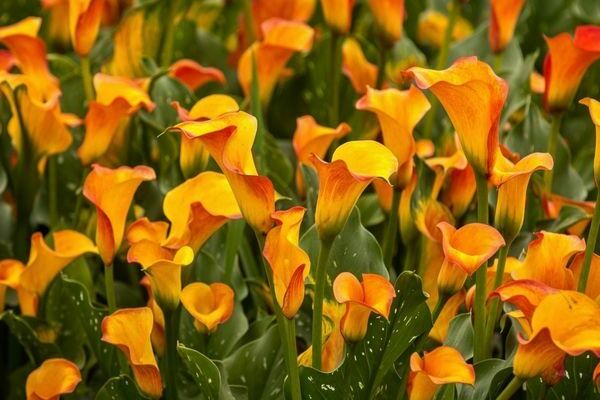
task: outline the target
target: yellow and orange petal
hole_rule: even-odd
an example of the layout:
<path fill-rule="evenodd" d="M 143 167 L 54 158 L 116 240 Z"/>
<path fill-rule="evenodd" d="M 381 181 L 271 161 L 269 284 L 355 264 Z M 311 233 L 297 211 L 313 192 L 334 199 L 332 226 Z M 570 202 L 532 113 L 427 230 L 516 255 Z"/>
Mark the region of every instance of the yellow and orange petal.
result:
<path fill-rule="evenodd" d="M 20 261 L 13 259 L 6 259 L 1 261 L 0 262 L 0 313 L 4 311 L 5 303 L 5 297 L 7 288 L 10 288 L 16 291 L 19 285 L 20 276 L 25 267 Z"/>
<path fill-rule="evenodd" d="M 580 103 L 585 105 L 589 108 L 589 112 L 593 123 L 595 126 L 595 152 L 593 168 L 596 186 L 600 186 L 600 102 L 594 99 L 590 98 L 585 98 L 581 100 L 580 99 Z"/>
<path fill-rule="evenodd" d="M 597 301 L 600 300 L 600 258 L 597 254 L 593 253 L 592 256 L 587 284 L 584 293 L 589 297 Z M 579 282 L 584 259 L 584 253 L 580 253 L 574 257 L 569 267 L 569 268 L 573 273 L 575 282 Z"/>
<path fill-rule="evenodd" d="M 492 0 L 490 3 L 490 22 L 489 35 L 490 47 L 494 53 L 499 53 L 503 51 L 513 38 L 514 31 L 520 14 L 526 0 Z"/>
<path fill-rule="evenodd" d="M 225 323 L 230 317 L 233 311 L 234 301 L 234 292 L 228 285 L 221 283 L 213 283 L 209 285 L 201 282 L 196 282 L 188 285 L 182 290 L 180 298 L 185 309 L 191 314 L 195 321 L 195 325 L 198 330 L 204 332 L 213 332 L 217 329 L 218 325 Z"/>
<path fill-rule="evenodd" d="M 95 42 L 100 26 L 104 5 L 104 0 L 69 0 L 69 30 L 73 48 L 78 55 L 83 56 L 88 56 Z"/>
<path fill-rule="evenodd" d="M 374 64 L 368 61 L 363 52 L 359 42 L 355 39 L 350 37 L 345 39 L 342 48 L 342 72 L 347 76 L 356 92 L 360 94 L 366 94 L 368 87 L 374 87 L 376 84 L 378 71 L 378 67 Z"/>
<path fill-rule="evenodd" d="M 429 333 L 429 337 L 439 343 L 443 343 L 446 339 L 451 321 L 457 314 L 461 306 L 465 304 L 465 295 L 464 291 L 459 291 L 447 300 Z"/>
<path fill-rule="evenodd" d="M 153 316 L 153 326 L 151 336 L 152 345 L 155 351 L 162 357 L 164 353 L 166 342 L 164 313 L 158 304 L 153 293 L 150 280 L 149 280 L 148 276 L 144 276 L 140 282 L 140 283 L 146 290 L 148 298 L 147 307 L 151 309 Z"/>
<path fill-rule="evenodd" d="M 405 13 L 404 0 L 367 0 L 374 17 L 375 22 L 379 30 L 388 43 L 388 44 L 392 44 L 401 38 L 403 29 L 403 25 L 405 17 Z"/>
<path fill-rule="evenodd" d="M 181 59 L 172 64 L 169 68 L 169 75 L 183 83 L 192 92 L 196 90 L 200 87 L 210 82 L 217 82 L 223 85 L 226 81 L 223 72 L 216 68 L 212 67 L 205 67 L 194 61 L 189 59 Z"/>
<path fill-rule="evenodd" d="M 356 0 L 320 0 L 321 6 L 325 20 L 329 27 L 338 33 L 347 34 L 350 29 L 352 21 L 352 13 L 355 1 Z"/>
<path fill-rule="evenodd" d="M 417 27 L 417 39 L 420 44 L 423 44 L 437 49 L 441 47 L 444 40 L 449 21 L 448 16 L 438 11 L 432 9 L 428 9 L 420 14 Z M 459 16 L 453 29 L 452 36 L 452 41 L 459 41 L 471 35 L 473 31 L 473 28 L 469 21 Z"/>
<path fill-rule="evenodd" d="M 418 353 L 412 353 L 410 360 L 410 365 L 411 371 L 424 373 L 437 385 L 453 383 L 460 383 L 473 385 L 475 381 L 475 373 L 472 365 L 467 364 L 459 351 L 449 346 L 440 346 L 420 357 Z"/>
<path fill-rule="evenodd" d="M 37 368 L 30 373 L 27 378 L 25 388 L 27 400 L 52 399 L 59 399 L 61 395 L 65 395 L 73 392 L 82 379 L 79 368 L 72 362 L 66 359 L 60 358 L 52 358 L 46 360 Z"/>

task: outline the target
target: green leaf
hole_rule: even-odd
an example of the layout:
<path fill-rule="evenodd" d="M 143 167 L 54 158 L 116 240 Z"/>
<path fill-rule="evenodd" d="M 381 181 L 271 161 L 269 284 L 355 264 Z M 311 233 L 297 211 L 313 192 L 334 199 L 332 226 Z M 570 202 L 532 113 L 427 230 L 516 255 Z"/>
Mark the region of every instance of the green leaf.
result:
<path fill-rule="evenodd" d="M 23 347 L 28 357 L 33 364 L 38 365 L 42 363 L 46 359 L 60 356 L 61 352 L 55 343 L 46 343 L 40 340 L 36 332 L 32 326 L 36 321 L 31 318 L 26 318 L 15 315 L 13 311 L 9 310 L 0 315 L 0 320 L 5 322 L 8 326 L 11 332 Z"/>
<path fill-rule="evenodd" d="M 444 344 L 458 350 L 463 356 L 467 360 L 473 357 L 473 328 L 470 313 L 464 313 L 458 315 L 451 320 L 448 331 L 447 337 Z"/>
<path fill-rule="evenodd" d="M 476 381 L 474 386 L 466 385 L 459 385 L 459 400 L 484 399 L 490 398 L 497 388 L 497 386 L 493 386 L 492 384 L 494 380 L 503 382 L 506 378 L 510 378 L 512 370 L 511 363 L 504 360 L 496 359 L 488 359 L 474 365 Z"/>
<path fill-rule="evenodd" d="M 134 381 L 128 375 L 120 375 L 120 376 L 111 378 L 102 386 L 96 395 L 95 400 L 122 400 L 145 399 L 147 398 L 140 393 Z"/>
<path fill-rule="evenodd" d="M 357 206 L 360 212 L 361 217 L 363 225 L 367 227 L 377 225 L 383 222 L 386 218 L 384 213 L 380 206 L 378 197 L 376 193 L 368 193 L 360 197 L 357 203 Z"/>
<path fill-rule="evenodd" d="M 552 387 L 552 391 L 557 399 L 583 399 L 596 400 L 600 398 L 599 394 L 592 376 L 594 369 L 600 360 L 593 353 L 589 352 L 577 357 L 568 357 L 565 361 L 565 377 L 559 383 Z"/>
<path fill-rule="evenodd" d="M 217 366 L 207 357 L 195 350 L 179 345 L 177 349 L 180 357 L 188 372 L 200 390 L 208 400 L 217 400 L 221 398 L 232 398 L 230 391 L 228 394 L 228 388 L 221 388 L 222 384 L 221 375 Z"/>

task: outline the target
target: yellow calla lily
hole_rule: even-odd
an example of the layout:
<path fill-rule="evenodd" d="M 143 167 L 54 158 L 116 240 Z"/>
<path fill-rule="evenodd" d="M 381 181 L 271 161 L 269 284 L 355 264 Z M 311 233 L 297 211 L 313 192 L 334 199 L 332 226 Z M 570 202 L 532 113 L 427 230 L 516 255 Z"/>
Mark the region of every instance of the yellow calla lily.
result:
<path fill-rule="evenodd" d="M 90 52 L 95 42 L 100 26 L 104 5 L 104 0 L 69 0 L 69 25 L 70 35 L 73 47 L 76 53 L 81 56 L 87 56 Z"/>
<path fill-rule="evenodd" d="M 390 44 L 392 44 L 401 38 L 403 29 L 403 24 L 405 17 L 405 13 L 404 0 L 368 0 L 369 6 L 373 14 L 375 22 L 385 40 Z"/>
<path fill-rule="evenodd" d="M 342 71 L 347 76 L 356 92 L 360 94 L 365 94 L 368 88 L 376 85 L 378 70 L 378 66 L 368 61 L 363 52 L 359 43 L 356 39 L 349 37 L 344 40 L 342 47 Z"/>
<path fill-rule="evenodd" d="M 520 14 L 526 0 L 492 0 L 490 3 L 490 22 L 489 35 L 490 47 L 494 53 L 499 53 L 503 51 L 513 38 L 514 31 Z"/>
<path fill-rule="evenodd" d="M 21 274 L 24 269 L 24 265 L 20 261 L 12 259 L 6 259 L 1 261 L 0 262 L 0 314 L 3 310 L 4 312 L 6 291 L 8 287 L 16 291 L 18 289 Z"/>
<path fill-rule="evenodd" d="M 181 82 L 193 92 L 202 86 L 210 82 L 217 82 L 223 85 L 226 81 L 225 75 L 219 69 L 212 67 L 205 67 L 190 59 L 181 59 L 172 64 L 169 68 L 169 76 L 173 77 Z"/>
<path fill-rule="evenodd" d="M 72 393 L 81 381 L 81 374 L 79 368 L 72 362 L 66 359 L 60 358 L 52 358 L 46 360 L 37 368 L 28 375 L 25 386 L 27 400 L 59 399 L 61 395 Z"/>
<path fill-rule="evenodd" d="M 151 334 L 153 326 L 153 318 L 152 311 L 146 307 L 140 308 L 123 308 L 104 318 L 102 322 L 102 341 L 115 345 L 124 353 L 132 369 L 136 382 L 143 393 L 152 398 L 160 398 L 163 390 L 161 377 L 151 343 Z"/>
<path fill-rule="evenodd" d="M 196 329 L 202 332 L 213 332 L 217 329 L 218 325 L 225 323 L 230 317 L 233 311 L 234 301 L 234 292 L 228 285 L 221 283 L 213 283 L 209 285 L 201 282 L 195 282 L 186 286 L 181 293 L 181 301 L 185 309 L 194 317 Z"/>
<path fill-rule="evenodd" d="M 597 301 L 600 300 L 600 256 L 594 253 L 593 252 L 591 261 L 589 274 L 585 292 L 587 296 Z M 579 253 L 574 258 L 569 268 L 573 273 L 575 282 L 579 282 L 584 259 L 584 253 Z"/>
<path fill-rule="evenodd" d="M 594 176 L 595 181 L 597 186 L 600 185 L 600 102 L 594 99 L 590 98 L 585 98 L 580 100 L 580 104 L 584 104 L 589 108 L 589 112 L 593 123 L 595 126 L 595 153 L 593 166 Z"/>
<path fill-rule="evenodd" d="M 337 0 L 320 0 L 321 6 L 325 20 L 329 27 L 338 33 L 345 34 L 349 32 L 352 20 L 352 13 L 355 2 L 355 0 L 345 0 L 341 1 Z"/>
<path fill-rule="evenodd" d="M 438 11 L 431 9 L 426 9 L 419 17 L 417 28 L 417 41 L 421 44 L 438 49 L 442 46 L 449 21 L 448 16 Z M 458 16 L 457 20 L 453 29 L 451 38 L 453 42 L 459 41 L 469 36 L 473 33 L 473 28 L 469 21 L 462 17 Z"/>
<path fill-rule="evenodd" d="M 140 283 L 146 290 L 148 296 L 148 300 L 146 306 L 151 309 L 153 316 L 153 325 L 151 337 L 152 346 L 161 358 L 164 354 L 166 344 L 165 323 L 165 319 L 164 314 L 157 302 L 153 292 L 150 280 L 148 276 L 144 276 L 140 282 Z"/>
<path fill-rule="evenodd" d="M 461 306 L 465 304 L 465 291 L 458 291 L 447 300 L 435 321 L 433 326 L 428 336 L 439 343 L 443 343 L 446 339 L 451 321 L 457 314 Z"/>

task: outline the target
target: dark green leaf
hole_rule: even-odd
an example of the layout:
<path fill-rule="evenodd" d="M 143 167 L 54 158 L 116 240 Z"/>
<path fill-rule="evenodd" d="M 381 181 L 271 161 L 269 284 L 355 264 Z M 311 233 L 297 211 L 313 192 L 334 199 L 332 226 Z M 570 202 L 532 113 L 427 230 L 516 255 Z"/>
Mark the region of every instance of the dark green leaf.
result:
<path fill-rule="evenodd" d="M 444 344 L 448 346 L 453 347 L 460 351 L 464 358 L 467 360 L 473 357 L 473 328 L 470 313 L 464 313 L 458 315 L 451 320 L 449 327 L 447 337 Z"/>
<path fill-rule="evenodd" d="M 210 359 L 193 349 L 188 348 L 180 344 L 177 349 L 181 360 L 194 381 L 199 388 L 201 392 L 205 395 L 208 400 L 217 400 L 220 398 L 219 394 L 221 390 L 221 376 L 218 368 Z"/>
<path fill-rule="evenodd" d="M 110 378 L 101 388 L 96 395 L 95 400 L 124 400 L 145 399 L 146 397 L 141 394 L 137 388 L 136 384 L 128 375 L 121 375 L 121 376 Z"/>
<path fill-rule="evenodd" d="M 14 314 L 12 310 L 9 310 L 0 315 L 0 320 L 5 322 L 8 326 L 11 332 L 17 339 L 24 349 L 31 362 L 36 365 L 41 364 L 45 359 L 60 356 L 60 349 L 53 343 L 46 343 L 40 340 L 40 339 L 31 324 L 36 322 L 32 319 L 27 320 Z"/>

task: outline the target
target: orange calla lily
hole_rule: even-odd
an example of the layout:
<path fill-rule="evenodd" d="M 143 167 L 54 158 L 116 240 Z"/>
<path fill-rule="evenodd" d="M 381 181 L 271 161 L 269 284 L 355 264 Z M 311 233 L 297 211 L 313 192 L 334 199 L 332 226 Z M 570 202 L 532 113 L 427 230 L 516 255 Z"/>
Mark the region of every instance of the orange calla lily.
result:
<path fill-rule="evenodd" d="M 545 110 L 550 113 L 560 113 L 568 108 L 574 96 L 585 73 L 591 64 L 600 59 L 600 26 L 587 25 L 577 27 L 573 38 L 567 33 L 562 33 L 552 38 L 545 38 L 548 45 L 548 52 L 544 60 L 543 74 L 545 79 L 544 104 Z"/>
<path fill-rule="evenodd" d="M 508 89 L 507 83 L 496 75 L 488 64 L 480 61 L 475 57 L 460 58 L 446 70 L 438 71 L 413 67 L 407 72 L 421 89 L 430 89 L 438 99 L 445 109 L 455 128 L 466 156 L 476 173 L 486 176 L 491 172 L 494 165 L 498 147 L 498 127 L 501 111 L 507 97 Z"/>
<path fill-rule="evenodd" d="M 266 21 L 273 18 L 279 18 L 284 20 L 304 22 L 308 21 L 311 17 L 314 11 L 316 4 L 316 0 L 256 0 L 252 2 L 252 13 L 255 27 L 258 28 Z"/>
<path fill-rule="evenodd" d="M 152 345 L 156 352 L 162 357 L 164 353 L 166 344 L 165 323 L 165 319 L 164 314 L 157 302 L 152 290 L 150 279 L 145 275 L 140 282 L 140 283 L 146 290 L 148 296 L 147 307 L 151 309 L 153 316 L 153 326 L 151 336 Z"/>
<path fill-rule="evenodd" d="M 592 257 L 588 279 L 585 292 L 587 296 L 597 301 L 600 300 L 600 256 L 594 253 Z M 575 282 L 579 282 L 584 259 L 584 253 L 580 253 L 575 256 L 569 268 L 573 271 L 574 279 Z"/>
<path fill-rule="evenodd" d="M 155 179 L 155 173 L 151 168 L 144 166 L 138 166 L 134 168 L 124 167 L 113 169 L 94 164 L 84 183 L 83 194 L 96 208 L 97 213 L 96 242 L 102 259 L 105 265 L 110 265 L 120 246 L 123 238 L 127 215 L 136 190 L 142 182 Z"/>
<path fill-rule="evenodd" d="M 131 263 L 133 262 L 138 263 L 142 266 L 143 270 L 149 277 L 153 294 L 155 295 L 157 302 L 163 310 L 171 310 L 176 308 L 179 303 L 179 296 L 181 292 L 181 267 L 189 265 L 194 259 L 194 252 L 190 247 L 186 246 L 182 247 L 176 251 L 164 248 L 158 243 L 148 240 L 142 240 L 132 244 L 127 254 L 127 260 Z"/>
<path fill-rule="evenodd" d="M 335 128 L 329 128 L 318 124 L 312 116 L 307 115 L 298 118 L 295 132 L 293 137 L 292 144 L 299 164 L 303 163 L 307 163 L 310 159 L 311 154 L 314 154 L 322 159 L 333 141 L 340 139 L 348 134 L 351 129 L 349 125 L 345 123 L 341 123 Z M 299 191 L 303 189 L 302 173 L 298 165 L 296 176 L 296 181 Z"/>
<path fill-rule="evenodd" d="M 181 133 L 191 139 L 199 140 L 204 144 L 227 178 L 246 221 L 256 231 L 265 232 L 269 230 L 272 224 L 270 215 L 274 211 L 275 193 L 272 182 L 266 177 L 258 175 L 251 150 L 257 130 L 257 123 L 256 118 L 244 112 L 240 111 L 223 114 L 216 118 L 205 121 L 192 121 L 180 123 L 169 129 Z"/>
<path fill-rule="evenodd" d="M 367 94 L 356 102 L 356 108 L 360 110 L 367 110 L 376 113 L 382 132 L 383 142 L 392 152 L 398 161 L 398 169 L 396 175 L 391 179 L 394 186 L 401 189 L 407 184 L 411 177 L 414 166 L 413 158 L 416 152 L 416 146 L 412 131 L 431 106 L 424 94 L 412 85 L 408 90 L 402 91 L 395 89 L 379 90 L 368 88 Z"/>
<path fill-rule="evenodd" d="M 167 193 L 164 199 L 163 206 L 164 214 L 171 223 L 169 234 L 164 243 L 165 247 L 178 248 L 184 245 L 190 246 L 194 252 L 198 251 L 207 240 L 222 226 L 229 220 L 242 218 L 241 212 L 233 192 L 225 175 L 209 171 L 200 174 L 193 178 L 187 180 Z"/>
<path fill-rule="evenodd" d="M 401 38 L 405 13 L 404 0 L 368 0 L 369 6 L 373 14 L 375 22 L 379 29 L 382 35 L 389 44 L 392 44 Z"/>
<path fill-rule="evenodd" d="M 116 346 L 124 353 L 132 369 L 136 382 L 143 393 L 152 398 L 159 398 L 162 393 L 162 382 L 155 356 L 153 352 L 150 338 L 153 326 L 153 318 L 152 311 L 146 307 L 140 308 L 123 308 L 104 318 L 102 322 L 102 336 L 101 340 Z"/>
<path fill-rule="evenodd" d="M 450 224 L 454 224 L 454 219 L 451 213 L 447 207 L 441 203 L 433 199 L 425 199 L 420 201 L 415 210 L 415 225 L 420 232 L 429 239 L 436 242 L 442 242 L 442 233 L 438 226 L 441 222 L 446 222 Z"/>
<path fill-rule="evenodd" d="M 438 290 L 448 295 L 452 295 L 462 288 L 467 277 L 473 274 L 478 268 L 495 254 L 505 243 L 500 233 L 490 226 L 478 223 L 467 224 L 458 229 L 446 222 L 442 222 L 437 225 L 442 234 L 442 241 L 445 258 L 438 277 Z M 477 241 L 473 241 L 473 237 L 478 237 Z"/>
<path fill-rule="evenodd" d="M 456 148 L 454 152 L 446 156 L 441 156 L 429 158 L 425 160 L 426 165 L 436 173 L 436 177 L 431 190 L 431 198 L 437 198 L 442 188 L 447 176 L 454 170 L 465 170 L 468 166 L 468 162 L 461 147 L 457 136 L 455 134 L 455 144 Z"/>
<path fill-rule="evenodd" d="M 494 222 L 496 227 L 502 234 L 508 243 L 512 242 L 522 228 L 525 210 L 527 189 L 531 175 L 538 170 L 551 170 L 553 167 L 553 160 L 551 155 L 547 153 L 534 153 L 525 157 L 514 164 L 500 153 L 497 157 L 492 177 L 492 181 L 499 186 Z"/>
<path fill-rule="evenodd" d="M 70 35 L 73 47 L 76 53 L 81 56 L 87 56 L 90 52 L 95 42 L 100 26 L 104 5 L 104 0 L 69 0 L 69 23 Z"/>
<path fill-rule="evenodd" d="M 289 319 L 293 318 L 302 304 L 304 297 L 304 281 L 310 270 L 310 260 L 308 255 L 299 245 L 300 228 L 305 211 L 304 207 L 294 207 L 284 211 L 276 211 L 271 215 L 276 224 L 267 234 L 263 254 L 270 266 L 272 271 L 275 295 L 284 315 Z"/>
<path fill-rule="evenodd" d="M 451 321 L 457 314 L 461 306 L 465 304 L 465 291 L 459 291 L 453 295 L 447 300 L 435 321 L 433 326 L 428 336 L 439 343 L 443 343 L 446 339 Z"/>
<path fill-rule="evenodd" d="M 69 19 L 69 2 L 66 0 L 41 0 L 42 9 L 48 13 L 47 30 L 47 35 L 53 45 L 57 45 L 61 48 L 66 48 L 70 42 L 70 38 L 69 25 L 64 23 Z"/>
<path fill-rule="evenodd" d="M 511 274 L 513 270 L 518 269 L 521 265 L 521 261 L 514 257 L 507 257 L 502 277 L 501 285 L 512 280 Z M 494 286 L 497 270 L 499 260 L 496 258 L 492 266 L 489 267 L 486 272 L 486 293 L 485 297 L 488 298 L 491 294 L 494 288 Z M 472 308 L 476 290 L 476 285 L 472 285 L 466 293 L 465 303 L 468 309 Z"/>
<path fill-rule="evenodd" d="M 475 383 L 475 373 L 472 365 L 467 364 L 458 350 L 447 346 L 440 346 L 421 357 L 416 353 L 411 354 L 410 365 L 411 372 L 409 377 L 408 394 L 410 400 L 428 400 L 433 399 L 439 385 L 455 383 L 460 383 L 472 385 Z"/>
<path fill-rule="evenodd" d="M 442 46 L 449 21 L 448 16 L 438 11 L 432 9 L 428 9 L 419 15 L 417 30 L 417 39 L 419 43 L 438 49 Z M 452 36 L 452 42 L 459 41 L 471 35 L 473 31 L 473 28 L 469 21 L 459 16 L 453 29 Z"/>
<path fill-rule="evenodd" d="M 577 208 L 584 212 L 586 215 L 580 220 L 567 227 L 566 232 L 577 236 L 583 236 L 592 218 L 595 206 L 595 202 L 591 201 L 579 201 L 552 193 L 542 192 L 542 206 L 546 217 L 552 219 L 558 218 L 563 207 L 567 206 Z"/>
<path fill-rule="evenodd" d="M 0 262 L 0 313 L 4 311 L 5 303 L 5 297 L 7 288 L 10 288 L 14 290 L 18 289 L 21 274 L 24 269 L 24 265 L 20 261 L 12 259 L 6 259 L 1 261 Z"/>
<path fill-rule="evenodd" d="M 489 39 L 491 48 L 494 53 L 499 53 L 503 51 L 513 38 L 515 27 L 524 4 L 526 0 L 493 0 L 489 3 L 491 7 L 490 18 Z"/>
<path fill-rule="evenodd" d="M 589 109 L 590 114 L 592 121 L 595 126 L 595 146 L 594 167 L 593 166 L 595 182 L 597 186 L 600 185 L 600 102 L 594 99 L 590 98 L 585 98 L 581 100 L 580 99 L 580 103 L 586 105 Z"/>
<path fill-rule="evenodd" d="M 213 332 L 217 329 L 218 325 L 225 323 L 230 317 L 233 311 L 234 301 L 234 292 L 228 285 L 221 283 L 213 283 L 209 285 L 201 282 L 195 282 L 186 286 L 181 293 L 181 301 L 184 307 L 193 316 L 195 327 L 202 332 Z"/>
<path fill-rule="evenodd" d="M 320 0 L 321 6 L 325 20 L 329 27 L 338 33 L 347 34 L 350 30 L 352 19 L 352 13 L 355 2 L 355 0 L 345 0 L 341 1 L 337 0 Z"/>
<path fill-rule="evenodd" d="M 196 90 L 200 87 L 210 82 L 217 82 L 221 84 L 225 83 L 226 79 L 222 71 L 216 68 L 210 67 L 205 67 L 190 59 L 181 59 L 172 64 L 169 68 L 169 75 L 174 78 L 180 81 L 189 88 L 192 92 Z"/>
<path fill-rule="evenodd" d="M 387 319 L 389 315 L 392 302 L 396 295 L 394 287 L 388 280 L 381 276 L 376 274 L 362 274 L 362 283 L 352 274 L 347 272 L 343 272 L 336 277 L 333 283 L 333 291 L 335 299 L 340 303 L 346 305 L 346 309 L 343 317 L 341 321 L 341 332 L 346 341 L 351 342 L 357 342 L 363 339 L 367 331 L 369 317 L 372 311 Z"/>
<path fill-rule="evenodd" d="M 344 40 L 342 47 L 342 72 L 347 76 L 356 92 L 360 94 L 366 94 L 368 87 L 374 87 L 376 83 L 378 71 L 378 66 L 368 61 L 363 52 L 359 43 L 356 39 L 349 37 Z"/>
<path fill-rule="evenodd" d="M 288 61 L 295 52 L 308 52 L 312 46 L 314 32 L 312 28 L 304 23 L 284 20 L 275 18 L 263 22 L 261 26 L 264 38 L 261 42 L 254 43 L 242 55 L 239 61 L 237 70 L 240 84 L 246 96 L 249 96 L 252 82 L 253 59 L 255 59 L 261 102 L 267 102 L 276 84 Z"/>
<path fill-rule="evenodd" d="M 59 399 L 61 395 L 72 393 L 81 381 L 81 374 L 79 368 L 72 362 L 66 359 L 60 358 L 52 358 L 46 360 L 37 368 L 30 373 L 27 378 L 25 388 L 27 400 Z"/>
<path fill-rule="evenodd" d="M 179 116 L 182 121 L 200 121 L 213 119 L 229 112 L 235 112 L 239 110 L 239 106 L 235 100 L 229 96 L 218 94 L 207 96 L 196 102 L 192 108 L 188 111 L 180 107 L 178 102 L 172 104 L 177 109 Z M 194 140 L 186 135 L 181 135 L 180 152 L 180 166 L 184 176 L 189 178 L 206 169 L 210 155 L 201 140 Z"/>
<path fill-rule="evenodd" d="M 458 218 L 462 217 L 468 209 L 472 201 L 476 191 L 476 179 L 473 168 L 469 165 L 464 169 L 453 169 L 448 173 L 447 180 L 448 182 L 442 190 L 441 197 L 442 202 L 450 209 L 455 217 Z"/>
<path fill-rule="evenodd" d="M 517 280 L 522 279 L 528 279 L 535 280 L 551 287 L 558 289 L 575 289 L 575 283 L 573 272 L 567 268 L 567 264 L 571 257 L 576 254 L 585 250 L 585 241 L 576 236 L 543 231 L 535 233 L 535 239 L 530 242 L 528 247 L 526 256 L 523 261 L 520 268 L 513 270 L 512 275 L 513 279 Z"/>
<path fill-rule="evenodd" d="M 102 74 L 96 74 L 93 79 L 96 95 L 96 100 L 91 102 L 85 118 L 85 137 L 77 152 L 83 164 L 89 164 L 99 159 L 106 154 L 114 152 L 123 146 L 124 138 L 118 136 L 123 129 L 123 125 L 127 122 L 129 116 L 133 114 L 143 107 L 150 111 L 154 109 L 155 105 L 146 92 L 138 83 L 130 79 Z"/>
<path fill-rule="evenodd" d="M 510 303 L 516 306 L 523 314 L 526 321 L 530 321 L 536 308 L 545 297 L 559 291 L 538 281 L 527 279 L 516 280 L 510 281 L 500 286 L 489 295 L 490 298 L 495 297 L 499 297 L 501 301 Z"/>
<path fill-rule="evenodd" d="M 315 221 L 320 238 L 329 240 L 342 230 L 355 204 L 362 193 L 371 182 L 378 178 L 389 182 L 389 178 L 397 169 L 398 163 L 392 152 L 380 143 L 365 140 L 347 142 L 338 147 L 333 154 L 331 163 L 326 163 L 313 154 L 310 160 L 317 170 L 319 178 L 319 192 L 316 209 Z"/>

